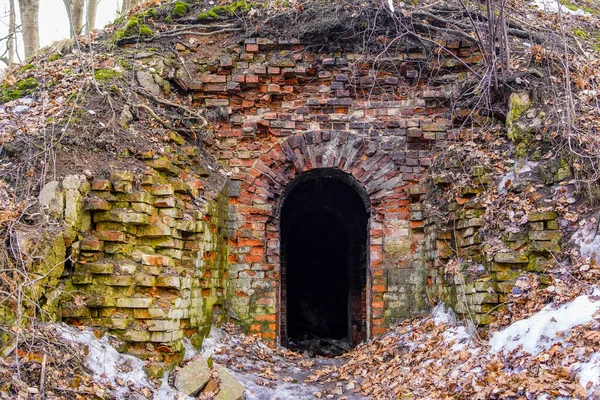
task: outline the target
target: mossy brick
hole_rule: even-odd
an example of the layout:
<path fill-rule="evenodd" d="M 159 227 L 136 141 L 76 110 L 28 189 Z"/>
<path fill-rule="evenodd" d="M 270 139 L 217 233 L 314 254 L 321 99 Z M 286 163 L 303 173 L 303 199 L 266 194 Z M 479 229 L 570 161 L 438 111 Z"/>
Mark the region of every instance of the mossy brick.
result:
<path fill-rule="evenodd" d="M 134 275 L 134 281 L 137 286 L 144 287 L 154 287 L 156 283 L 156 279 L 155 276 L 141 273 L 138 273 Z"/>
<path fill-rule="evenodd" d="M 161 197 L 156 197 L 153 206 L 157 208 L 175 208 L 177 205 L 177 199 L 174 197 L 169 196 Z"/>
<path fill-rule="evenodd" d="M 104 250 L 104 244 L 105 243 L 100 240 L 96 239 L 83 239 L 80 243 L 80 249 L 83 251 L 89 251 L 100 252 Z"/>
<path fill-rule="evenodd" d="M 112 186 L 111 182 L 107 179 L 96 179 L 92 181 L 91 188 L 94 191 L 110 191 L 112 190 Z"/>
<path fill-rule="evenodd" d="M 103 326 L 114 329 L 125 329 L 129 328 L 133 324 L 134 320 L 130 318 L 110 317 L 112 318 L 105 318 L 104 321 Z"/>
<path fill-rule="evenodd" d="M 116 301 L 116 306 L 122 308 L 147 308 L 151 306 L 154 300 L 153 298 L 129 297 L 125 298 L 118 298 Z"/>
<path fill-rule="evenodd" d="M 143 203 L 131 203 L 131 209 L 134 211 L 144 213 L 149 215 L 152 214 L 153 210 L 154 210 L 153 206 Z"/>
<path fill-rule="evenodd" d="M 544 223 L 543 221 L 539 221 L 537 222 L 529 222 L 529 226 L 530 230 L 535 231 L 540 231 L 544 230 Z"/>
<path fill-rule="evenodd" d="M 166 158 L 159 158 L 151 162 L 151 166 L 156 170 L 164 173 L 169 175 L 178 176 L 182 173 L 182 170 L 171 162 L 171 161 Z"/>
<path fill-rule="evenodd" d="M 520 263 L 527 263 L 529 260 L 527 255 L 523 253 L 516 253 L 512 252 L 508 253 L 504 252 L 502 253 L 498 253 L 494 255 L 494 261 L 498 263 L 505 263 L 509 264 Z"/>
<path fill-rule="evenodd" d="M 495 316 L 492 314 L 476 314 L 475 317 L 475 323 L 478 325 L 488 325 L 495 321 Z"/>
<path fill-rule="evenodd" d="M 475 305 L 486 304 L 494 304 L 498 303 L 498 294 L 496 293 L 481 292 L 477 292 L 468 296 L 469 301 L 470 303 Z"/>
<path fill-rule="evenodd" d="M 110 274 L 114 273 L 114 268 L 115 270 L 114 264 L 110 263 L 94 262 L 96 263 L 77 263 L 75 267 L 76 272 L 92 274 Z"/>
<path fill-rule="evenodd" d="M 183 249 L 184 245 L 183 241 L 174 238 L 169 236 L 164 236 L 162 237 L 146 237 L 138 239 L 138 244 L 144 245 L 146 246 L 150 246 L 155 249 L 158 248 L 166 248 Z"/>
<path fill-rule="evenodd" d="M 523 272 L 510 270 L 511 271 L 499 271 L 495 273 L 496 279 L 498 281 L 510 281 L 515 279 L 523 275 Z"/>
<path fill-rule="evenodd" d="M 473 289 L 477 292 L 487 292 L 491 290 L 496 291 L 497 289 L 497 283 L 493 281 L 487 280 L 489 281 L 476 281 L 472 283 Z"/>
<path fill-rule="evenodd" d="M 184 145 L 185 143 L 185 139 L 176 132 L 171 130 L 170 129 L 167 133 L 168 136 L 170 140 L 178 144 L 179 145 Z"/>
<path fill-rule="evenodd" d="M 124 181 L 133 182 L 134 178 L 133 172 L 122 170 L 120 171 L 114 171 L 111 173 L 109 178 L 111 182 L 118 181 Z"/>
<path fill-rule="evenodd" d="M 133 277 L 130 275 L 116 275 L 102 275 L 94 277 L 94 283 L 109 286 L 131 286 L 133 283 Z"/>
<path fill-rule="evenodd" d="M 181 231 L 186 232 L 192 232 L 192 233 L 197 231 L 197 222 L 192 220 L 177 220 L 175 224 L 175 228 Z"/>
<path fill-rule="evenodd" d="M 120 231 L 110 230 L 91 231 L 91 235 L 99 240 L 107 242 L 116 242 L 125 243 L 127 242 L 127 238 L 124 232 Z"/>
<path fill-rule="evenodd" d="M 148 265 L 143 265 L 138 269 L 144 273 L 151 275 L 157 276 L 161 274 L 162 270 L 162 266 Z"/>
<path fill-rule="evenodd" d="M 558 218 L 558 213 L 555 211 L 533 211 L 535 212 L 530 212 L 528 215 L 528 219 L 533 222 L 554 220 L 554 219 Z"/>
<path fill-rule="evenodd" d="M 90 318 L 90 309 L 86 306 L 77 306 L 70 304 L 62 308 L 61 312 L 62 318 Z"/>
<path fill-rule="evenodd" d="M 551 230 L 557 230 L 560 228 L 559 224 L 557 220 L 548 220 L 550 221 L 545 221 L 545 225 L 546 229 Z"/>
<path fill-rule="evenodd" d="M 169 226 L 159 223 L 154 223 L 156 224 L 146 226 L 142 226 L 137 229 L 137 237 L 154 237 L 171 236 L 173 230 Z"/>
<path fill-rule="evenodd" d="M 173 264 L 172 260 L 167 256 L 162 255 L 158 255 L 154 254 L 156 255 L 143 255 L 141 260 L 142 264 L 146 265 L 155 266 L 172 266 Z"/>
<path fill-rule="evenodd" d="M 111 205 L 108 201 L 98 197 L 89 197 L 84 200 L 83 205 L 83 209 L 87 211 L 106 211 L 111 209 Z"/>
<path fill-rule="evenodd" d="M 139 225 L 146 225 L 150 223 L 150 218 L 147 214 L 135 212 L 131 210 L 121 209 L 112 209 L 114 210 L 98 212 L 94 213 L 94 222 L 117 222 L 126 224 Z"/>
<path fill-rule="evenodd" d="M 133 186 L 131 182 L 125 181 L 116 181 L 118 182 L 113 182 L 113 192 L 119 192 L 128 193 L 132 191 L 133 190 Z"/>
<path fill-rule="evenodd" d="M 116 201 L 121 201 L 133 203 L 141 203 L 152 204 L 154 200 L 152 195 L 145 191 L 137 191 L 130 193 L 120 193 L 115 195 Z"/>
<path fill-rule="evenodd" d="M 127 330 L 123 335 L 123 340 L 131 342 L 146 342 L 150 341 L 151 336 L 149 332 L 145 331 Z"/>
<path fill-rule="evenodd" d="M 91 274 L 87 273 L 74 273 L 72 276 L 72 283 L 75 285 L 83 285 L 90 284 L 93 282 L 93 278 Z"/>
<path fill-rule="evenodd" d="M 180 219 L 183 218 L 183 213 L 182 209 L 178 208 L 161 208 L 159 211 L 159 215 L 164 217 L 168 217 L 176 219 Z"/>
<path fill-rule="evenodd" d="M 505 281 L 503 282 L 499 282 L 495 285 L 497 285 L 497 292 L 502 293 L 509 293 L 511 292 L 513 287 L 514 287 L 514 283 L 513 282 Z"/>
<path fill-rule="evenodd" d="M 174 260 L 181 260 L 183 257 L 183 251 L 178 249 L 170 248 L 159 248 L 158 253 L 169 257 Z"/>
<path fill-rule="evenodd" d="M 548 252 L 558 252 L 562 251 L 558 243 L 554 241 L 532 241 L 529 246 L 530 251 L 535 252 L 545 253 Z"/>
<path fill-rule="evenodd" d="M 181 286 L 181 279 L 179 276 L 169 275 L 163 275 L 156 277 L 156 286 L 159 287 L 174 288 L 179 289 Z"/>
<path fill-rule="evenodd" d="M 106 242 L 104 252 L 107 254 L 115 255 L 116 254 L 120 254 L 125 255 L 129 254 L 132 248 L 132 244 L 113 242 Z"/>
<path fill-rule="evenodd" d="M 159 184 L 164 183 L 164 179 L 159 176 L 157 172 L 145 172 L 143 176 L 142 177 L 142 186 L 145 186 Z"/>
<path fill-rule="evenodd" d="M 149 332 L 169 332 L 174 331 L 179 329 L 180 323 L 178 320 L 162 319 L 164 320 L 153 319 L 146 321 L 146 326 Z"/>
<path fill-rule="evenodd" d="M 172 186 L 167 184 L 156 184 L 146 187 L 146 190 L 151 194 L 157 196 L 170 196 L 174 195 L 174 190 Z"/>
<path fill-rule="evenodd" d="M 530 233 L 529 235 L 531 239 L 531 240 L 552 241 L 556 241 L 560 240 L 562 236 L 562 232 L 558 230 L 543 230 L 539 231 L 535 231 Z"/>

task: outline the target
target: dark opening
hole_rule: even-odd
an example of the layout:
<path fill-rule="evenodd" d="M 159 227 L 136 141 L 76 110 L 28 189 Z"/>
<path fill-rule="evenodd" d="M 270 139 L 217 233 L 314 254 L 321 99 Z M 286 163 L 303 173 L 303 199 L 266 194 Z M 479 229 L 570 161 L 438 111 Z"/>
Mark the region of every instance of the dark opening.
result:
<path fill-rule="evenodd" d="M 355 188 L 357 184 L 348 176 L 336 170 L 323 169 L 310 171 L 297 179 L 285 198 L 281 212 L 282 292 L 282 342 L 290 348 L 322 355 L 338 355 L 366 338 L 366 259 L 368 215 L 364 200 Z"/>

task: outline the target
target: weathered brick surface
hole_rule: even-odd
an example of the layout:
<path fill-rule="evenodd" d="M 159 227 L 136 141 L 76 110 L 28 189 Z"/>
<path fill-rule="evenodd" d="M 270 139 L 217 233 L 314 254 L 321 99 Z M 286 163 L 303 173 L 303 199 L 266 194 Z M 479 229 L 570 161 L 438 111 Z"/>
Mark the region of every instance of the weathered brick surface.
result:
<path fill-rule="evenodd" d="M 270 340 L 280 336 L 279 321 L 285 302 L 279 298 L 281 273 L 277 210 L 287 185 L 304 172 L 320 168 L 334 168 L 352 177 L 369 198 L 371 215 L 369 233 L 369 280 L 364 301 L 369 300 L 368 326 L 372 335 L 384 332 L 395 321 L 425 309 L 424 215 L 418 206 L 428 190 L 423 180 L 432 161 L 452 132 L 447 102 L 453 82 L 467 74 L 458 68 L 438 83 L 428 83 L 428 76 L 417 73 L 425 59 L 425 53 L 413 51 L 409 60 L 401 49 L 392 68 L 374 67 L 351 52 L 314 53 L 296 41 L 281 43 L 264 39 L 249 39 L 243 46 L 231 48 L 231 68 L 202 74 L 203 86 L 194 86 L 193 100 L 199 106 L 218 110 L 223 119 L 211 127 L 219 142 L 215 152 L 220 161 L 232 170 L 230 200 L 228 289 L 231 308 L 252 333 Z M 438 69 L 456 62 L 441 56 L 431 66 Z M 471 55 L 471 48 L 464 45 L 464 54 Z M 200 60 L 205 64 L 210 68 L 210 60 Z"/>

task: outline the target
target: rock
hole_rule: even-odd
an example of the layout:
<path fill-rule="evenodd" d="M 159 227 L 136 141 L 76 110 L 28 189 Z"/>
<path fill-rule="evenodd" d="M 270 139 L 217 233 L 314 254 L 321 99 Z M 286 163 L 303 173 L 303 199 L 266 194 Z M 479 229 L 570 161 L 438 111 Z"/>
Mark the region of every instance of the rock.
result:
<path fill-rule="evenodd" d="M 86 182 L 87 182 L 87 179 L 85 175 L 69 175 L 64 178 L 62 185 L 64 189 L 77 190 L 79 190 L 82 185 Z"/>
<path fill-rule="evenodd" d="M 63 213 L 64 209 L 64 194 L 60 189 L 60 185 L 58 181 L 50 181 L 42 188 L 38 197 L 40 203 L 43 209 L 50 215 L 57 218 L 61 217 Z"/>
<path fill-rule="evenodd" d="M 174 385 L 177 390 L 189 396 L 193 396 L 203 389 L 210 379 L 211 371 L 205 358 L 198 356 L 187 364 L 177 372 L 175 379 Z"/>
<path fill-rule="evenodd" d="M 145 70 L 137 71 L 136 76 L 139 83 L 142 87 L 155 96 L 159 96 L 161 93 L 161 89 L 160 85 L 156 83 L 153 74 L 150 72 Z"/>
<path fill-rule="evenodd" d="M 119 121 L 120 125 L 125 129 L 128 129 L 129 125 L 134 118 L 130 108 L 129 106 L 125 105 L 121 113 Z"/>
<path fill-rule="evenodd" d="M 217 367 L 218 374 L 221 380 L 220 385 L 220 389 L 214 400 L 243 400 L 245 397 L 245 390 L 244 386 L 235 379 L 225 368 L 221 367 Z"/>

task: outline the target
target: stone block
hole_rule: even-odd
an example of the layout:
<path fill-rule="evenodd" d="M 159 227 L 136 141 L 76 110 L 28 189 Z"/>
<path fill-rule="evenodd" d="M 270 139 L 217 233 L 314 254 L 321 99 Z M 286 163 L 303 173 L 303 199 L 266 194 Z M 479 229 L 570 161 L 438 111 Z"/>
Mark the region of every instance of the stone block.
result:
<path fill-rule="evenodd" d="M 153 332 L 168 332 L 178 330 L 180 325 L 179 321 L 175 320 L 159 320 L 153 319 L 155 320 L 147 320 L 146 324 L 148 331 Z"/>
<path fill-rule="evenodd" d="M 164 275 L 156 277 L 156 286 L 159 287 L 174 288 L 179 289 L 181 286 L 181 280 L 179 276 L 175 276 Z"/>
<path fill-rule="evenodd" d="M 83 209 L 87 211 L 105 211 L 111 209 L 111 204 L 107 201 L 101 198 L 97 197 L 89 197 L 84 200 Z"/>
<path fill-rule="evenodd" d="M 125 224 L 140 225 L 146 225 L 150 223 L 150 217 L 146 214 L 134 212 L 135 211 L 124 209 L 112 209 L 114 210 L 98 212 L 94 213 L 94 222 L 117 222 Z"/>
<path fill-rule="evenodd" d="M 527 255 L 523 253 L 514 253 L 498 253 L 494 255 L 494 261 L 498 263 L 506 263 L 510 264 L 515 263 L 526 263 L 529 261 Z"/>
<path fill-rule="evenodd" d="M 139 227 L 137 230 L 137 237 L 156 237 L 171 236 L 173 230 L 169 226 L 162 224 L 157 223 L 152 225 Z"/>
<path fill-rule="evenodd" d="M 153 298 L 129 297 L 125 298 L 118 298 L 116 301 L 116 306 L 122 308 L 148 308 L 153 302 Z"/>
<path fill-rule="evenodd" d="M 530 236 L 529 234 L 531 240 L 542 241 L 559 241 L 562 236 L 562 232 L 559 230 L 541 230 L 539 231 L 535 231 L 530 233 Z"/>
<path fill-rule="evenodd" d="M 124 333 L 123 338 L 125 341 L 134 342 L 146 342 L 150 340 L 151 335 L 150 333 L 145 331 L 141 331 L 129 330 Z"/>
<path fill-rule="evenodd" d="M 528 215 L 529 220 L 533 222 L 554 220 L 554 219 L 558 218 L 558 213 L 555 211 L 533 211 L 535 212 L 530 212 Z"/>
<path fill-rule="evenodd" d="M 80 242 L 80 246 L 81 250 L 86 251 L 97 251 L 99 252 L 104 250 L 104 244 L 102 241 L 95 239 L 85 239 Z"/>
<path fill-rule="evenodd" d="M 82 273 L 95 274 L 110 274 L 114 273 L 115 268 L 113 264 L 107 263 L 98 262 L 96 263 L 86 263 L 84 264 L 80 263 L 76 264 L 75 270 Z"/>

